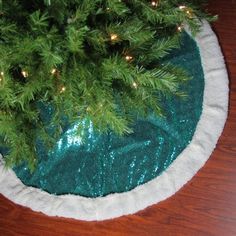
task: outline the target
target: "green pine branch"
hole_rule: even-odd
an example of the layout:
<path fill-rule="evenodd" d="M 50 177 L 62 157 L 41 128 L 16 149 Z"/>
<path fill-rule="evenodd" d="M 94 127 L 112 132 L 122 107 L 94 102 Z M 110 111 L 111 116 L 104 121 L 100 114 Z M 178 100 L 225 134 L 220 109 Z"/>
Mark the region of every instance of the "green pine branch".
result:
<path fill-rule="evenodd" d="M 78 134 L 83 136 L 83 128 L 92 124 L 97 131 L 102 132 L 112 131 L 119 135 L 129 134 L 132 130 L 133 121 L 138 117 L 146 117 L 151 113 L 162 115 L 161 99 L 165 96 L 185 96 L 182 86 L 189 78 L 188 74 L 182 69 L 170 64 L 163 64 L 165 57 L 180 45 L 181 33 L 177 29 L 184 24 L 188 24 L 193 33 L 197 33 L 200 29 L 202 19 L 213 20 L 214 18 L 200 9 L 203 1 L 195 0 L 191 1 L 169 0 L 157 1 L 157 5 L 152 5 L 150 0 L 47 0 L 42 1 L 24 0 L 1 1 L 0 16 L 0 136 L 3 140 L 2 145 L 9 147 L 9 153 L 5 157 L 7 165 L 11 166 L 26 161 L 32 170 L 37 163 L 37 155 L 36 142 L 41 140 L 48 149 L 53 147 L 58 139 L 62 134 L 65 124 L 65 116 L 68 123 L 74 123 L 79 119 L 84 121 L 82 126 L 78 126 Z M 50 107 L 52 112 L 46 121 L 42 113 L 41 104 Z"/>

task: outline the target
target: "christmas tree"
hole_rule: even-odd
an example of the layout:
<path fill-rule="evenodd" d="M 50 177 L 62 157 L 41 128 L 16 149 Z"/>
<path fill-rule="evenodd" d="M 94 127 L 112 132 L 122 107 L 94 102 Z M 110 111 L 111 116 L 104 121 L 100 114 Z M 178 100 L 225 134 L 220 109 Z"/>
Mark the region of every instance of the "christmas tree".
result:
<path fill-rule="evenodd" d="M 65 116 L 70 124 L 79 119 L 89 120 L 98 132 L 106 132 L 110 130 L 120 135 L 132 132 L 132 121 L 137 117 L 146 117 L 151 111 L 160 116 L 163 109 L 160 105 L 161 96 L 185 96 L 181 88 L 182 83 L 188 80 L 188 74 L 182 69 L 170 64 L 163 59 L 171 50 L 179 47 L 184 24 L 188 24 L 193 34 L 197 33 L 200 29 L 202 19 L 212 20 L 214 18 L 201 10 L 202 1 L 194 0 L 181 1 L 177 0 L 63 0 L 0 0 L 0 102 L 1 106 L 0 121 L 0 135 L 2 139 L 2 145 L 7 146 L 9 151 L 5 158 L 7 166 L 17 164 L 26 160 L 32 170 L 35 165 L 37 156 L 35 146 L 36 140 L 42 140 L 48 148 L 52 147 L 55 141 L 61 134 Z M 45 124 L 40 112 L 40 102 L 50 107 L 53 112 L 49 123 Z M 83 127 L 78 127 L 78 134 L 80 134 Z M 51 132 L 47 131 L 49 126 L 53 128 Z"/>

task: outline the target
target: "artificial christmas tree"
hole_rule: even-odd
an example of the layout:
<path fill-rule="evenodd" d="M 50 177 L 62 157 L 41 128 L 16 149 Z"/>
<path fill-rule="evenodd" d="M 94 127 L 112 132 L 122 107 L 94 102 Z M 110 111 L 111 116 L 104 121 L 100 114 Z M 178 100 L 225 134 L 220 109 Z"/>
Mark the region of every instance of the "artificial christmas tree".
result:
<path fill-rule="evenodd" d="M 35 167 L 37 156 L 36 143 L 39 139 L 50 149 L 63 131 L 66 123 L 72 123 L 79 119 L 91 121 L 97 132 L 105 132 L 111 130 L 120 135 L 132 132 L 132 121 L 138 117 L 145 117 L 152 112 L 158 115 L 163 114 L 160 102 L 162 96 L 184 95 L 180 85 L 189 79 L 188 74 L 182 69 L 162 60 L 173 48 L 178 48 L 181 43 L 181 33 L 183 29 L 183 24 L 188 24 L 194 34 L 199 31 L 202 18 L 213 19 L 208 15 L 200 10 L 200 1 L 158 0 L 154 1 L 142 0 L 68 0 L 53 0 L 21 1 L 0 1 L 0 69 L 1 73 L 0 100 L 1 107 L 0 122 L 0 134 L 3 139 L 2 145 L 10 148 L 5 158 L 6 164 L 11 165 L 20 163 L 24 160 L 28 162 L 31 169 Z M 50 107 L 51 117 L 46 122 L 42 117 L 40 103 Z M 82 127 L 78 126 L 78 134 L 82 135 L 85 122 Z"/>

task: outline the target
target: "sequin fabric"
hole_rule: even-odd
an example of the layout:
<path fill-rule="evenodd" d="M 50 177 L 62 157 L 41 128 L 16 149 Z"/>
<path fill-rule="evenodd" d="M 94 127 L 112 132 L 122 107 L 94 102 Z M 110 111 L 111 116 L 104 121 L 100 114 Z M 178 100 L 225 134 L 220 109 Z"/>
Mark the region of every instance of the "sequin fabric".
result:
<path fill-rule="evenodd" d="M 174 51 L 166 60 L 183 67 L 188 70 L 193 79 L 183 87 L 189 96 L 185 99 L 181 99 L 174 97 L 163 99 L 163 104 L 165 116 L 161 118 L 150 114 L 149 118 L 144 120 L 140 119 L 136 121 L 133 133 L 124 137 L 118 137 L 112 133 L 102 135 L 95 132 L 91 123 L 89 128 L 85 131 L 84 141 L 74 133 L 79 122 L 90 122 L 78 120 L 78 123 L 71 125 L 59 139 L 54 149 L 48 154 L 40 144 L 37 145 L 39 156 L 39 162 L 37 168 L 34 173 L 30 173 L 26 165 L 21 165 L 13 169 L 24 184 L 42 189 L 50 193 L 58 195 L 69 193 L 93 198 L 107 195 L 111 193 L 118 193 L 128 191 L 140 185 L 145 183 L 161 174 L 178 156 L 191 140 L 202 111 L 202 107 L 204 86 L 204 78 L 199 51 L 195 42 L 186 34 L 183 35 L 183 45 L 180 50 Z M 50 112 L 49 110 L 43 113 L 46 119 Z"/>

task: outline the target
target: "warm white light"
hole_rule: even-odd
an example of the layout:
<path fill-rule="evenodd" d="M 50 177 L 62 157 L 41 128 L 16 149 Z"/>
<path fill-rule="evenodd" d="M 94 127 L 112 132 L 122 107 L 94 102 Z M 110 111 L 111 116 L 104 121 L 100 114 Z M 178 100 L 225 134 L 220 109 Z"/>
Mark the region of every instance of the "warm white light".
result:
<path fill-rule="evenodd" d="M 67 87 L 63 86 L 60 91 L 61 93 L 65 92 L 66 88 Z"/>
<path fill-rule="evenodd" d="M 54 67 L 51 71 L 51 74 L 54 74 L 52 75 L 56 74 L 57 71 Z"/>
<path fill-rule="evenodd" d="M 112 41 L 116 40 L 118 37 L 118 35 L 116 34 L 111 34 L 110 38 L 111 38 Z"/>
<path fill-rule="evenodd" d="M 191 18 L 192 16 L 192 12 L 189 10 L 186 11 L 186 12 L 189 17 Z"/>
<path fill-rule="evenodd" d="M 4 72 L 0 72 L 0 76 L 1 74 L 0 78 L 0 82 L 2 82 L 4 74 Z"/>
<path fill-rule="evenodd" d="M 187 7 L 183 5 L 181 6 L 179 6 L 180 11 L 181 10 L 183 10 Z"/>
<path fill-rule="evenodd" d="M 152 1 L 151 4 L 153 7 L 157 7 L 158 6 L 158 2 L 156 1 Z"/>
<path fill-rule="evenodd" d="M 133 82 L 133 86 L 136 90 L 138 86 L 136 82 Z"/>
<path fill-rule="evenodd" d="M 29 76 L 27 75 L 29 75 L 27 71 L 23 71 L 21 72 L 23 76 L 24 78 L 25 76 L 25 78 Z"/>
<path fill-rule="evenodd" d="M 180 33 L 181 32 L 183 28 L 181 27 L 183 26 L 178 26 L 177 29 Z"/>
<path fill-rule="evenodd" d="M 126 58 L 125 59 L 128 61 L 132 60 L 134 58 L 132 56 L 128 55 L 124 57 Z"/>

